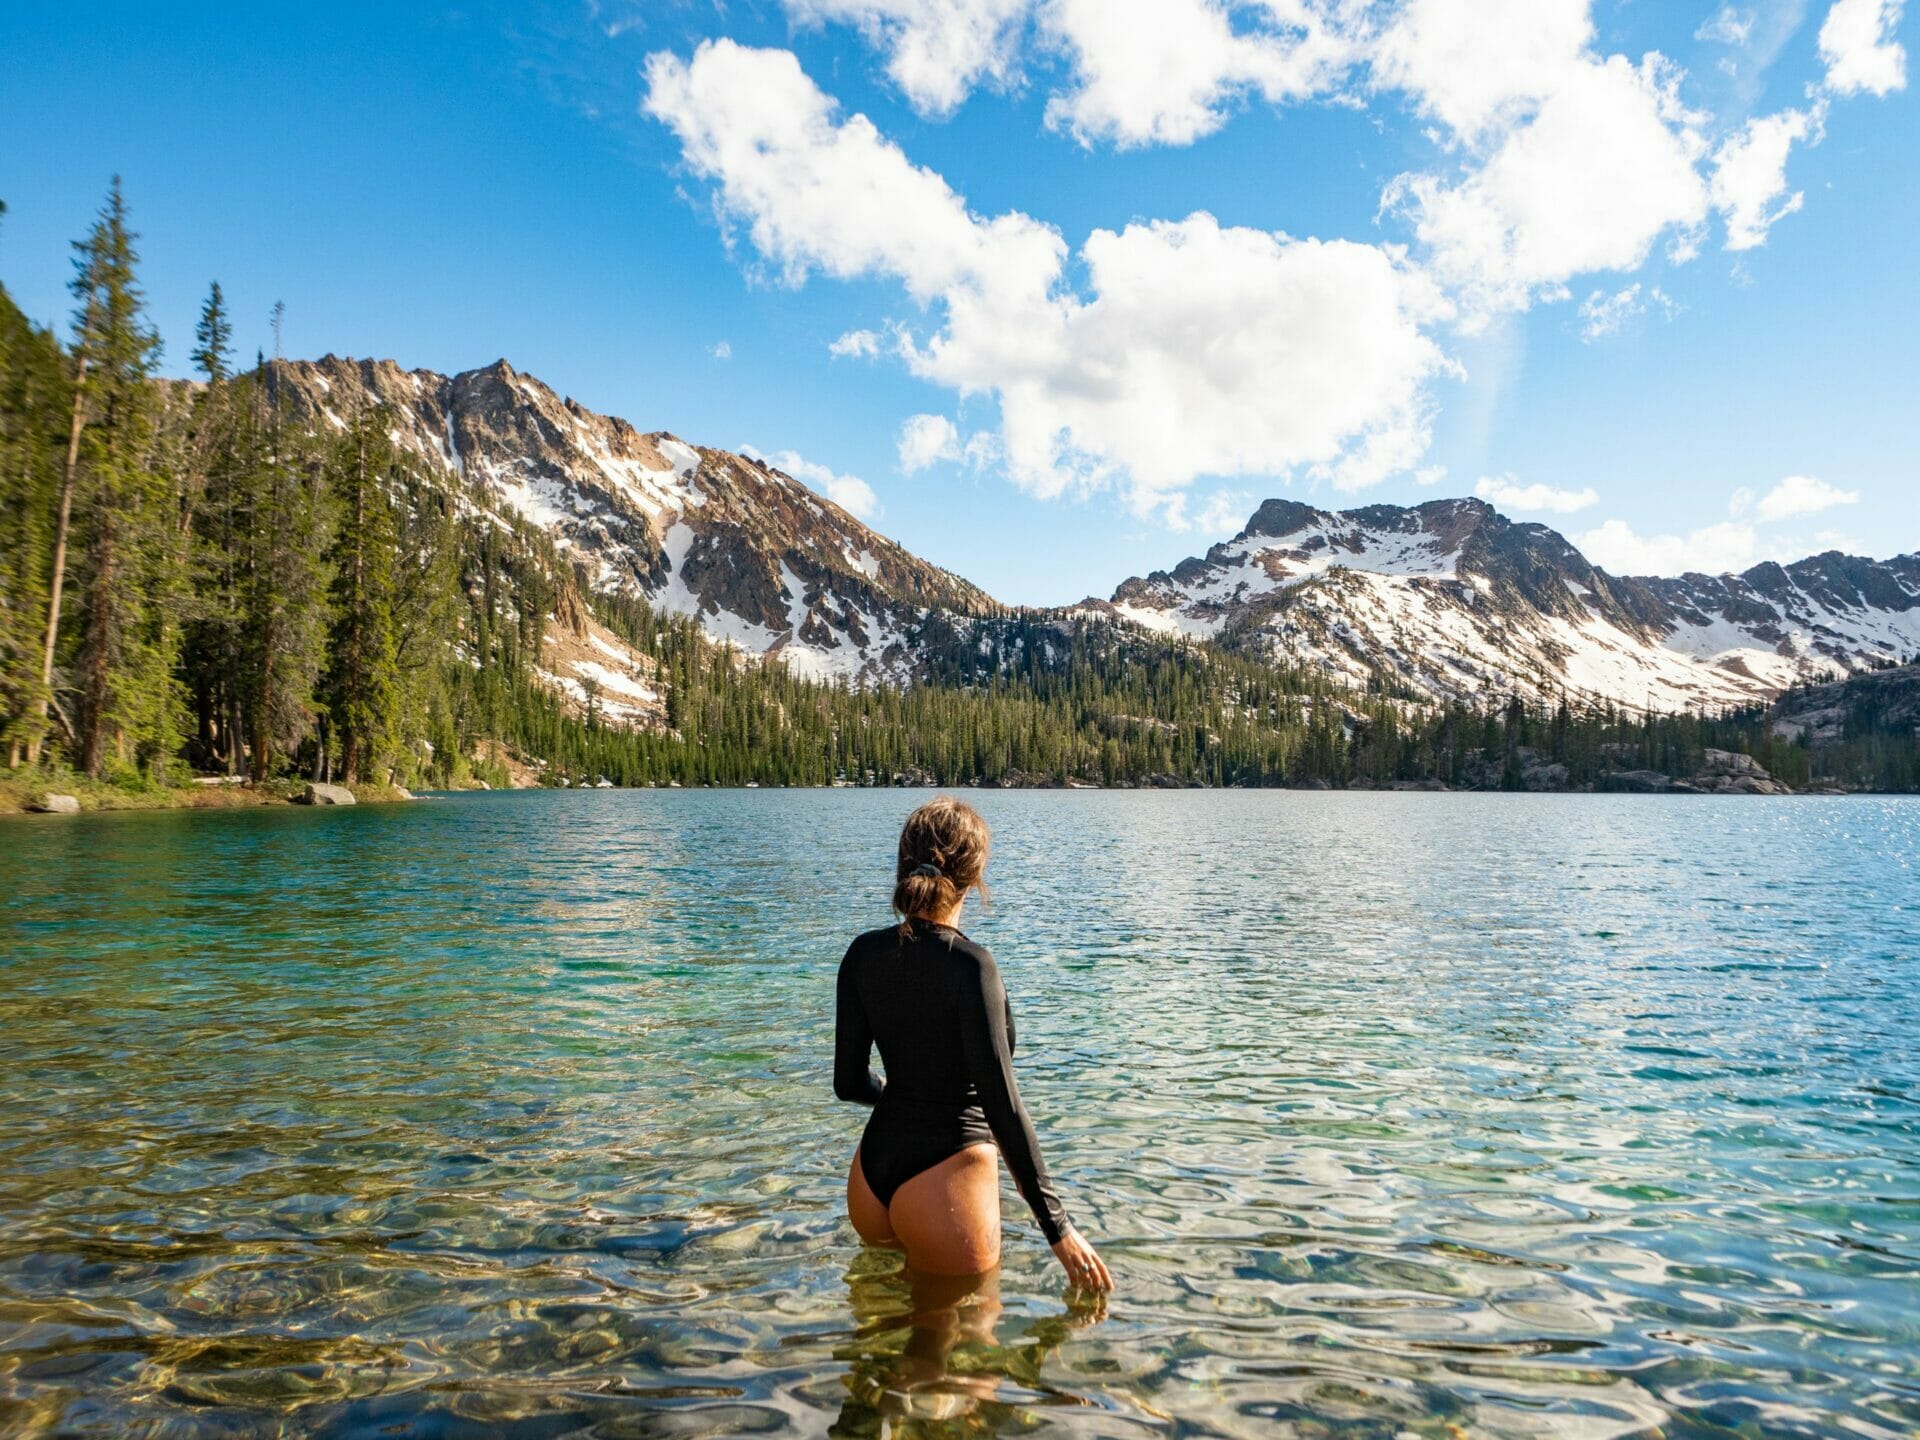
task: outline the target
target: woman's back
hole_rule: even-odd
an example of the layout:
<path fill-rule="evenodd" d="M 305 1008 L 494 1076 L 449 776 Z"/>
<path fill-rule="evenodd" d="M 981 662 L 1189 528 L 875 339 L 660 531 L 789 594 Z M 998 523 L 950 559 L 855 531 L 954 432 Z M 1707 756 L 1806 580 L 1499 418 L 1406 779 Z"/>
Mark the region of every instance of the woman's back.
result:
<path fill-rule="evenodd" d="M 849 946 L 842 973 L 852 988 L 887 1073 L 883 1103 L 979 1107 L 981 1100 L 968 1063 L 965 1034 L 980 1018 L 994 963 L 989 953 L 954 929 L 915 921 L 905 933 L 893 926 L 864 933 Z M 1013 1033 L 1010 1009 L 1002 998 L 1001 1017 L 1011 1050 Z"/>

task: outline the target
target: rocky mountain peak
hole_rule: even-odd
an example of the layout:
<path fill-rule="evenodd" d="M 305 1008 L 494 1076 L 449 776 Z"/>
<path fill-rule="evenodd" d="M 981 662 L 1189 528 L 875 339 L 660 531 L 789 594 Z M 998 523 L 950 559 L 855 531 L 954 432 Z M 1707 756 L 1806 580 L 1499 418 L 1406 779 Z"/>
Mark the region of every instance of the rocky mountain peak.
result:
<path fill-rule="evenodd" d="M 472 512 L 504 526 L 522 521 L 547 531 L 597 590 L 635 593 L 672 612 L 696 617 L 710 634 L 755 655 L 776 655 L 805 674 L 858 681 L 906 679 L 918 669 L 913 636 L 931 610 L 966 615 L 998 615 L 1002 608 L 977 587 L 912 555 L 793 477 L 746 456 L 690 445 L 668 430 L 643 431 L 623 418 L 598 414 L 502 360 L 451 376 L 402 369 L 392 361 L 349 360 L 329 355 L 316 362 L 272 361 L 266 379 L 270 390 L 317 425 L 345 428 L 353 414 L 384 406 L 394 440 L 426 464 L 447 471 Z"/>
<path fill-rule="evenodd" d="M 1243 530 L 1235 537 L 1235 541 L 1245 541 L 1257 537 L 1282 538 L 1306 529 L 1324 519 L 1325 513 L 1301 502 L 1273 497 L 1265 501 L 1258 507 Z"/>
<path fill-rule="evenodd" d="M 1608 576 L 1551 526 L 1511 521 L 1481 499 L 1462 497 L 1332 512 L 1282 498 L 1265 500 L 1239 535 L 1171 568 L 1121 583 L 1105 608 L 1120 618 L 1165 633 L 1252 647 L 1358 685 L 1382 674 L 1436 698 L 1477 699 L 1516 691 L 1541 699 L 1573 694 L 1668 709 L 1743 703 L 1769 698 L 1800 679 L 1842 674 L 1920 651 L 1920 565 L 1912 556 L 1881 562 L 1831 552 L 1789 565 L 1763 564 L 1741 576 L 1641 579 Z"/>

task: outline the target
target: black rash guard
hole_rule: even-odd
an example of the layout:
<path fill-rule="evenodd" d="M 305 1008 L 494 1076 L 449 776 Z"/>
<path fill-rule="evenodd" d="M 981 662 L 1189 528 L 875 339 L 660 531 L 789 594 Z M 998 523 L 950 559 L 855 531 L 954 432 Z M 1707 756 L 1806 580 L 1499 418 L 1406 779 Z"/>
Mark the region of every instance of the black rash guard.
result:
<path fill-rule="evenodd" d="M 1050 1245 L 1059 1241 L 1070 1225 L 1048 1175 L 1011 1066 L 1016 1035 L 1010 1006 L 991 953 L 952 928 L 916 920 L 905 937 L 896 926 L 867 932 L 853 940 L 838 970 L 835 1079 L 837 1098 L 875 1107 L 860 1145 L 860 1165 L 874 1194 L 886 1205 L 904 1182 L 972 1144 L 994 1142 Z M 869 1069 L 870 1049 L 877 1043 L 886 1072 L 884 1084 Z"/>

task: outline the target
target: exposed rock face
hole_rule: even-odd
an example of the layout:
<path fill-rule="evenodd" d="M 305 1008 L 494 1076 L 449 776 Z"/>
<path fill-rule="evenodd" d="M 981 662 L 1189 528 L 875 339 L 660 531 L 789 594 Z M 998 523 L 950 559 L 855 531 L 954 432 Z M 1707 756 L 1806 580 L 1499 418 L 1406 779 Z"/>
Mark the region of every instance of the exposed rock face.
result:
<path fill-rule="evenodd" d="M 1555 762 L 1530 765 L 1521 775 L 1521 787 L 1529 791 L 1544 792 L 1565 790 L 1569 779 L 1568 766 Z"/>
<path fill-rule="evenodd" d="M 33 813 L 63 814 L 78 814 L 81 808 L 77 797 L 72 795 L 48 792 L 29 800 L 26 808 Z"/>
<path fill-rule="evenodd" d="M 1662 710 L 1766 702 L 1787 688 L 1920 653 L 1920 554 L 1880 562 L 1832 553 L 1728 576 L 1639 579 L 1608 576 L 1550 527 L 1511 522 L 1472 498 L 1334 512 L 1279 498 L 1262 503 L 1239 536 L 1177 566 L 1120 584 L 1111 599 L 1039 614 L 1048 623 L 1095 611 L 1159 632 L 1243 647 L 1359 684 L 1382 671 L 1432 699 L 1593 697 Z M 956 645 L 990 650 L 1007 611 L 974 585 L 911 554 L 792 477 L 753 458 L 700 446 L 588 410 L 503 361 L 452 376 L 331 357 L 268 365 L 268 382 L 292 412 L 318 428 L 346 428 L 353 413 L 389 406 L 392 440 L 445 473 L 470 512 L 505 526 L 520 520 L 547 531 L 600 590 L 637 595 L 756 655 L 775 656 L 806 676 L 895 683 L 925 677 Z M 581 617 L 559 617 L 547 680 L 578 710 L 591 705 L 624 724 L 661 723 L 648 657 L 633 655 Z"/>
<path fill-rule="evenodd" d="M 390 438 L 461 480 L 468 505 L 505 526 L 514 515 L 550 532 L 570 557 L 587 565 L 592 585 L 606 592 L 634 592 L 674 613 L 696 617 L 709 634 L 819 678 L 901 681 L 916 673 L 915 635 L 933 609 L 973 616 L 998 615 L 1003 608 L 973 585 L 912 555 L 789 475 L 750 457 L 689 445 L 667 431 L 641 432 L 624 420 L 590 411 L 502 361 L 453 376 L 403 370 L 391 361 L 355 361 L 329 356 L 315 362 L 273 362 L 268 383 L 314 426 L 345 428 L 354 412 L 385 403 L 395 418 Z"/>
<path fill-rule="evenodd" d="M 1703 793 L 1728 794 L 1790 794 L 1790 789 L 1774 780 L 1768 771 L 1748 754 L 1707 748 L 1700 768 L 1691 778 L 1692 786 Z"/>
<path fill-rule="evenodd" d="M 1638 769 L 1611 771 L 1602 776 L 1596 788 L 1606 791 L 1632 793 L 1665 793 L 1675 788 L 1672 778 L 1664 773 L 1651 770 Z"/>
<path fill-rule="evenodd" d="M 1569 695 L 1666 710 L 1768 700 L 1798 679 L 1836 674 L 1920 651 L 1920 555 L 1880 562 L 1830 554 L 1788 566 L 1762 565 L 1742 576 L 1640 579 L 1609 576 L 1546 525 L 1512 523 L 1476 499 L 1329 512 L 1285 499 L 1264 502 L 1237 537 L 1167 571 L 1124 582 L 1109 601 L 1086 603 L 1165 633 L 1251 644 L 1282 661 L 1319 668 L 1349 682 L 1363 681 L 1378 667 L 1436 698 L 1476 699 L 1515 691 L 1540 700 Z"/>
<path fill-rule="evenodd" d="M 343 786 L 314 782 L 306 785 L 298 802 L 309 805 L 352 805 L 356 803 L 351 791 Z"/>
<path fill-rule="evenodd" d="M 1856 675 L 1843 681 L 1792 691 L 1778 702 L 1770 719 L 1772 731 L 1783 739 L 1820 744 L 1834 743 L 1856 733 L 1889 730 L 1920 731 L 1920 664 L 1909 664 Z"/>

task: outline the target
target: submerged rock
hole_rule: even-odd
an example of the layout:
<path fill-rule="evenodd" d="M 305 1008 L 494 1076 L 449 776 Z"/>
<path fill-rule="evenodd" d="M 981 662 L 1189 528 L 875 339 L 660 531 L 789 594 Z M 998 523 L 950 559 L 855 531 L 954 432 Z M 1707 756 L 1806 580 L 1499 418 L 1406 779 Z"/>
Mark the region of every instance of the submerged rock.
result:
<path fill-rule="evenodd" d="M 77 797 L 68 794 L 44 793 L 28 802 L 27 809 L 37 813 L 64 814 L 78 814 L 81 808 Z"/>
<path fill-rule="evenodd" d="M 310 805 L 354 805 L 355 798 L 350 790 L 343 786 L 315 782 L 307 784 L 298 802 Z"/>

